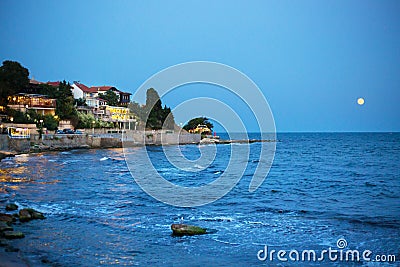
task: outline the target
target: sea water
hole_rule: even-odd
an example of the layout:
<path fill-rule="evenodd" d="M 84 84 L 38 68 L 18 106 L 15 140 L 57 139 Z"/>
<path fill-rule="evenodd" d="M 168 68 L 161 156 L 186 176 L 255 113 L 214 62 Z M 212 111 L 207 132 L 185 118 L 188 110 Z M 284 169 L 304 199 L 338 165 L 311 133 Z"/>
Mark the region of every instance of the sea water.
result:
<path fill-rule="evenodd" d="M 292 251 L 315 250 L 319 257 L 321 250 L 338 249 L 338 240 L 347 242 L 343 250 L 372 251 L 372 255 L 395 255 L 398 265 L 400 241 L 400 133 L 283 133 L 277 135 L 276 152 L 272 167 L 265 181 L 255 192 L 250 193 L 248 188 L 257 164 L 261 143 L 250 144 L 250 156 L 245 158 L 247 166 L 241 179 L 234 189 L 217 201 L 200 207 L 184 208 L 167 205 L 146 194 L 136 183 L 127 166 L 122 149 L 88 150 L 74 150 L 66 152 L 52 152 L 17 156 L 0 162 L 0 186 L 8 192 L 2 194 L 2 201 L 14 202 L 23 207 L 32 207 L 46 214 L 47 219 L 14 225 L 15 229 L 23 231 L 27 237 L 12 243 L 33 266 L 47 262 L 53 266 L 96 266 L 103 265 L 174 266 L 259 266 L 316 265 L 349 266 L 371 265 L 368 261 L 353 262 L 325 257 L 323 263 L 316 261 L 293 261 L 286 256 L 287 262 L 281 261 L 275 256 L 262 261 L 256 256 L 264 256 L 264 249 Z M 230 145 L 217 145 L 215 159 L 207 166 L 197 166 L 201 171 L 180 170 L 171 165 L 164 155 L 165 150 L 180 150 L 185 157 L 195 159 L 201 150 L 197 145 L 136 148 L 139 152 L 146 151 L 158 172 L 170 182 L 184 186 L 201 186 L 215 180 L 223 173 L 229 161 Z M 184 223 L 200 226 L 208 229 L 210 233 L 205 235 L 178 237 L 171 235 L 170 224 L 179 222 L 183 219 Z M 131 155 L 131 168 L 141 168 L 141 159 Z"/>

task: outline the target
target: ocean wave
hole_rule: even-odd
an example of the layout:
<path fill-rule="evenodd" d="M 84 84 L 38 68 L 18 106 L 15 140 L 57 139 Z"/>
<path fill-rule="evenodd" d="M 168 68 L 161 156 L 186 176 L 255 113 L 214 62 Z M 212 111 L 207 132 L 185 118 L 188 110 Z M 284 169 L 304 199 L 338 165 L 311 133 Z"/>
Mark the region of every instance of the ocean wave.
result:
<path fill-rule="evenodd" d="M 242 244 L 238 243 L 232 242 L 222 240 L 215 238 L 213 238 L 214 241 L 225 244 L 230 245 L 236 246 L 240 246 Z"/>
<path fill-rule="evenodd" d="M 235 221 L 235 219 L 231 217 L 221 216 L 216 216 L 214 217 L 199 217 L 198 219 L 203 221 L 207 221 L 224 222 L 230 222 Z"/>

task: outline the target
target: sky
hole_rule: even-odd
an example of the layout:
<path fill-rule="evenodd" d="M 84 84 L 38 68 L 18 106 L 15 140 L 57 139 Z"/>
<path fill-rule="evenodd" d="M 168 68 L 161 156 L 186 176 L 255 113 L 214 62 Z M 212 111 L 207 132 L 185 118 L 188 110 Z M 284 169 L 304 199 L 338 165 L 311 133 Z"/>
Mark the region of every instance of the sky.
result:
<path fill-rule="evenodd" d="M 172 1 L 40 1 L 0 0 L 0 61 L 11 60 L 20 62 L 36 80 L 43 81 L 66 80 L 71 82 L 78 81 L 90 86 L 99 85 L 112 85 L 123 91 L 134 93 L 152 75 L 170 66 L 191 61 L 210 61 L 228 65 L 247 75 L 262 91 L 272 112 L 278 132 L 400 131 L 400 2 L 383 0 L 365 1 Z M 234 108 L 237 114 L 246 114 L 250 111 L 239 100 L 214 86 L 205 84 L 186 85 L 162 97 L 163 103 L 173 108 L 191 98 L 200 96 L 217 98 Z M 258 131 L 254 119 L 244 123 L 249 131 Z M 185 114 L 177 112 L 174 117 L 178 123 L 186 121 Z M 204 107 L 204 114 L 212 116 L 213 108 Z M 358 105 L 356 100 L 361 97 L 365 99 L 364 105 Z"/>

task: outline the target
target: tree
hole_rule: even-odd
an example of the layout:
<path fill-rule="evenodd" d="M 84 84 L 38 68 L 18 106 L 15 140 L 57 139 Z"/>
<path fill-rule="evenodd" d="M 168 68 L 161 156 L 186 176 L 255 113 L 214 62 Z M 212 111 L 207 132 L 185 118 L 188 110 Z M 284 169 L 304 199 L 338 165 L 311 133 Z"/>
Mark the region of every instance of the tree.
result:
<path fill-rule="evenodd" d="M 56 130 L 58 126 L 58 121 L 55 117 L 50 114 L 46 115 L 45 115 L 43 119 L 43 128 L 44 126 L 47 130 L 52 131 Z"/>
<path fill-rule="evenodd" d="M 138 103 L 133 101 L 128 104 L 128 108 L 129 108 L 131 113 L 133 113 L 137 116 L 138 116 L 141 121 L 144 121 L 146 119 L 146 115 L 145 108 L 144 108 Z"/>
<path fill-rule="evenodd" d="M 18 93 L 24 89 L 29 85 L 29 73 L 28 69 L 24 68 L 20 63 L 13 61 L 6 60 L 0 68 L 0 104 L 6 105 L 8 100 L 7 99 L 8 96 Z"/>
<path fill-rule="evenodd" d="M 93 124 L 93 121 L 96 121 L 95 118 L 92 114 L 83 114 L 85 113 L 78 112 L 78 122 L 76 126 L 76 128 L 81 129 L 88 128 L 92 128 L 96 125 Z"/>
<path fill-rule="evenodd" d="M 55 96 L 57 102 L 56 105 L 56 113 L 59 117 L 61 119 L 74 119 L 77 115 L 76 110 L 74 106 L 75 101 L 72 93 L 70 84 L 68 83 L 64 80 L 64 81 L 60 83 L 58 88 L 53 95 Z"/>
<path fill-rule="evenodd" d="M 99 94 L 99 97 L 107 101 L 109 106 L 117 106 L 119 102 L 119 98 L 118 95 L 111 90 L 109 90 L 104 93 L 105 94 Z"/>
<path fill-rule="evenodd" d="M 172 113 L 170 108 L 165 106 L 164 105 L 163 113 L 164 121 L 163 119 L 164 125 L 163 123 L 164 127 L 165 128 L 169 130 L 173 130 L 175 126 L 175 123 L 173 113 Z"/>
<path fill-rule="evenodd" d="M 164 124 L 164 128 L 169 129 L 174 129 L 175 123 L 174 118 L 172 114 L 171 109 L 166 107 L 162 108 L 162 103 L 159 96 L 157 92 L 154 88 L 149 88 L 146 93 L 146 98 L 145 115 L 148 114 L 146 122 L 146 127 L 153 129 L 161 129 Z M 170 116 L 167 115 L 171 114 Z"/>
<path fill-rule="evenodd" d="M 187 131 L 194 129 L 200 124 L 206 125 L 211 131 L 213 127 L 213 124 L 207 119 L 209 118 L 203 117 L 198 117 L 193 119 L 192 119 L 187 123 L 184 125 L 183 129 L 185 129 Z"/>
<path fill-rule="evenodd" d="M 11 109 L 7 108 L 6 112 L 9 117 L 12 118 L 13 122 L 16 123 L 27 123 L 27 119 L 24 113 L 18 110 Z"/>
<path fill-rule="evenodd" d="M 75 105 L 78 106 L 87 106 L 86 101 L 85 99 L 81 98 L 75 100 Z"/>

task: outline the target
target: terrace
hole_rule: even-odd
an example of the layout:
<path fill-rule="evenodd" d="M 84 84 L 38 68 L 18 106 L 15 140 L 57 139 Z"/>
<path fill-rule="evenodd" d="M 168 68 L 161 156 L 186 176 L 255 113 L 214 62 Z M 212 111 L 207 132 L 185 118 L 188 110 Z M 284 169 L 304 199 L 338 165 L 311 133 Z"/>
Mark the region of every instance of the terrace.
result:
<path fill-rule="evenodd" d="M 22 112 L 26 112 L 29 109 L 35 110 L 36 113 L 43 115 L 52 114 L 50 115 L 55 115 L 56 99 L 52 99 L 45 95 L 20 93 L 20 94 L 13 95 L 8 97 L 8 107 Z"/>

